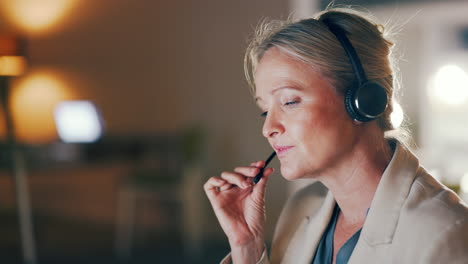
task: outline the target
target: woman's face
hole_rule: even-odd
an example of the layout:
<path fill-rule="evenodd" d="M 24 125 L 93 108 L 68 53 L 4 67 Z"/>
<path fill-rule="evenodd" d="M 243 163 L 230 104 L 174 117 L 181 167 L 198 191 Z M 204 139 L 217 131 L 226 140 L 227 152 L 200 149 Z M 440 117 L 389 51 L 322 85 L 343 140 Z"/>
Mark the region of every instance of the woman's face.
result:
<path fill-rule="evenodd" d="M 276 47 L 269 49 L 260 61 L 255 73 L 256 97 L 258 105 L 266 115 L 263 127 L 263 134 L 277 153 L 281 164 L 281 173 L 286 179 L 291 180 L 307 177 L 316 177 L 322 174 L 326 170 L 338 165 L 342 160 L 346 159 L 357 137 L 357 127 L 348 116 L 344 107 L 343 96 L 337 94 L 330 82 L 306 64 L 282 52 Z"/>

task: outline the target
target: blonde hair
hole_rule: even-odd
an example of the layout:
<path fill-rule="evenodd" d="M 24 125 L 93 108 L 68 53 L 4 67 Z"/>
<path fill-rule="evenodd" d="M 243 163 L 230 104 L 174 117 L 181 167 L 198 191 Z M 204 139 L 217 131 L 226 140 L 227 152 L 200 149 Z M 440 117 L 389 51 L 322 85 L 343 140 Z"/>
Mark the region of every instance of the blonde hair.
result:
<path fill-rule="evenodd" d="M 255 92 L 254 75 L 256 68 L 266 51 L 272 47 L 276 47 L 285 53 L 308 64 L 316 71 L 329 80 L 339 94 L 343 94 L 355 81 L 356 76 L 344 49 L 335 36 L 322 21 L 327 18 L 328 23 L 336 25 L 345 31 L 350 41 L 354 47 L 360 59 L 368 80 L 378 83 L 385 88 L 388 98 L 388 106 L 384 113 L 376 120 L 383 132 L 391 132 L 392 137 L 400 136 L 394 130 L 390 118 L 393 108 L 395 88 L 398 84 L 393 70 L 395 66 L 392 57 L 393 43 L 383 26 L 374 22 L 368 14 L 350 9 L 332 8 L 319 13 L 313 18 L 294 21 L 290 19 L 282 20 L 262 21 L 257 28 L 254 37 L 250 42 L 245 55 L 244 64 L 245 74 L 253 92 Z"/>

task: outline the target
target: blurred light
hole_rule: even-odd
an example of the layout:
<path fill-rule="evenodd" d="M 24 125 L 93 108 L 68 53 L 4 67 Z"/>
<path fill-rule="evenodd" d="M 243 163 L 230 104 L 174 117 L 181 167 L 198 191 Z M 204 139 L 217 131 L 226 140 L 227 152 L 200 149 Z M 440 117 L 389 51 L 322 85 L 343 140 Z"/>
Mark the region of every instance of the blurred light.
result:
<path fill-rule="evenodd" d="M 101 120 L 95 105 L 88 101 L 66 101 L 58 104 L 54 112 L 55 119 L 58 133 L 60 137 L 64 142 L 71 143 L 88 143 L 93 142 L 99 139 L 102 133 Z"/>
<path fill-rule="evenodd" d="M 468 172 L 466 173 L 465 173 L 461 179 L 460 185 L 462 193 L 467 193 L 468 195 Z"/>
<path fill-rule="evenodd" d="M 29 31 L 40 31 L 52 26 L 58 22 L 74 4 L 75 0 L 2 0 L 1 4 L 4 10 L 3 11 L 7 17 L 19 26 Z"/>
<path fill-rule="evenodd" d="M 1 56 L 0 59 L 0 76 L 18 76 L 23 74 L 25 70 L 26 66 L 26 61 L 24 57 L 20 56 Z"/>
<path fill-rule="evenodd" d="M 0 56 L 17 56 L 22 55 L 22 49 L 24 46 L 24 42 L 17 36 L 13 34 L 7 34 L 3 33 L 1 34 L 0 35 Z"/>
<path fill-rule="evenodd" d="M 15 125 L 15 131 L 18 141 L 32 143 L 46 143 L 57 139 L 57 133 L 53 116 L 54 107 L 61 101 L 73 99 L 73 95 L 71 94 L 67 85 L 63 82 L 58 74 L 54 72 L 45 70 L 41 70 L 26 75 L 17 80 L 12 83 L 11 108 L 12 114 Z"/>
<path fill-rule="evenodd" d="M 443 102 L 447 104 L 454 105 L 458 105 L 464 103 L 468 97 L 468 74 L 461 68 L 455 65 L 445 65 L 439 69 L 434 78 L 434 94 L 436 98 Z"/>
<path fill-rule="evenodd" d="M 391 122 L 394 128 L 399 128 L 402 123 L 404 118 L 404 114 L 400 104 L 396 103 L 393 103 L 393 111 L 390 115 Z"/>

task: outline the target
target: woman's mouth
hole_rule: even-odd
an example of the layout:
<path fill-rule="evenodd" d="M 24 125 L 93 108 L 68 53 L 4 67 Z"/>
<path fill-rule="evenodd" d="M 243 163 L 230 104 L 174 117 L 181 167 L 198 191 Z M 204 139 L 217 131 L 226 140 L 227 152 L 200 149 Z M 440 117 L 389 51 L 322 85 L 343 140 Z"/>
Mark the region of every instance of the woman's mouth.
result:
<path fill-rule="evenodd" d="M 287 151 L 291 149 L 292 148 L 294 147 L 292 146 L 276 146 L 275 144 L 274 148 L 278 156 L 281 157 L 285 155 Z"/>

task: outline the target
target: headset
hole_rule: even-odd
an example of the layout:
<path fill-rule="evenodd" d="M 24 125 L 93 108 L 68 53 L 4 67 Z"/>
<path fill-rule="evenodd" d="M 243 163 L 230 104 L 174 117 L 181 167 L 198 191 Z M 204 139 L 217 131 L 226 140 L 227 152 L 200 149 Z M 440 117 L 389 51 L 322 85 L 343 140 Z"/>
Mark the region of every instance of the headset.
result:
<path fill-rule="evenodd" d="M 368 81 L 364 70 L 356 51 L 347 37 L 346 33 L 343 29 L 332 23 L 327 19 L 321 20 L 336 37 L 345 51 L 353 68 L 357 83 L 353 83 L 346 91 L 344 100 L 346 110 L 352 119 L 362 122 L 367 122 L 375 119 L 385 112 L 388 102 L 387 94 L 383 86 L 371 81 Z"/>

